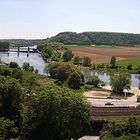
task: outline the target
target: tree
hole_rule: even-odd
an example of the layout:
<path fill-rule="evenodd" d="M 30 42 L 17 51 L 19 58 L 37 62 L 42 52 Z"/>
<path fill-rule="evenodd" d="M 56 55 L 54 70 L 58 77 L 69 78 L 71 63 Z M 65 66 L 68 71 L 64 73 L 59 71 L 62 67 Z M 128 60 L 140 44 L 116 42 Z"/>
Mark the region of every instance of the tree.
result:
<path fill-rule="evenodd" d="M 116 62 L 116 57 L 114 56 L 112 56 L 110 63 L 110 67 L 113 68 L 115 68 Z"/>
<path fill-rule="evenodd" d="M 9 43 L 7 42 L 0 42 L 0 50 L 5 51 L 9 50 Z"/>
<path fill-rule="evenodd" d="M 21 99 L 22 91 L 21 87 L 17 80 L 9 77 L 6 77 L 0 76 L 0 105 L 1 103 L 0 108 L 0 117 L 4 117 L 14 121 L 17 123 L 19 123 L 20 115 L 21 104 L 19 103 L 21 103 Z"/>
<path fill-rule="evenodd" d="M 96 87 L 99 87 L 99 85 L 101 82 L 101 81 L 98 76 L 94 76 L 90 77 L 88 81 L 87 80 L 86 84 L 92 85 Z"/>
<path fill-rule="evenodd" d="M 69 76 L 68 81 L 69 88 L 70 87 L 74 89 L 79 89 L 80 87 L 81 82 L 81 78 L 79 74 L 75 72 L 74 72 Z"/>
<path fill-rule="evenodd" d="M 123 93 L 123 92 L 127 85 L 128 86 L 129 85 L 130 87 L 131 82 L 131 78 L 130 74 L 126 73 L 117 73 L 113 75 L 111 75 L 110 80 L 110 84 L 112 88 L 113 92 L 122 93 Z"/>
<path fill-rule="evenodd" d="M 80 64 L 81 62 L 81 58 L 79 56 L 75 56 L 74 59 L 74 64 Z"/>
<path fill-rule="evenodd" d="M 29 71 L 30 69 L 30 63 L 24 62 L 22 68 L 24 69 L 22 70 Z"/>
<path fill-rule="evenodd" d="M 33 72 L 34 71 L 34 67 L 29 65 L 31 64 L 30 63 L 24 62 L 22 68 L 24 69 L 22 70 Z"/>
<path fill-rule="evenodd" d="M 48 140 L 69 140 L 72 138 L 78 138 L 83 131 L 89 127 L 90 121 L 90 105 L 82 95 L 81 93 L 76 93 L 66 88 L 64 88 L 54 85 L 49 85 L 37 93 L 36 92 L 36 96 L 32 96 L 30 105 L 27 109 L 27 112 L 25 113 L 24 122 L 23 133 L 25 138 L 27 139 L 40 140 L 44 140 L 44 138 Z"/>
<path fill-rule="evenodd" d="M 11 76 L 12 72 L 12 70 L 8 67 L 4 65 L 5 66 L 1 65 L 0 66 L 0 75 L 7 76 Z"/>
<path fill-rule="evenodd" d="M 10 67 L 12 68 L 16 68 L 20 66 L 15 62 L 10 62 Z"/>
<path fill-rule="evenodd" d="M 29 69 L 30 72 L 34 72 L 34 67 L 32 66 L 30 66 Z"/>
<path fill-rule="evenodd" d="M 91 66 L 91 59 L 88 57 L 84 57 L 83 60 L 83 66 L 87 67 L 90 66 Z"/>
<path fill-rule="evenodd" d="M 68 48 L 64 53 L 62 57 L 64 61 L 64 62 L 68 62 L 69 61 L 73 58 L 74 54 L 73 55 L 72 50 L 68 50 Z"/>
<path fill-rule="evenodd" d="M 36 84 L 36 76 L 35 75 L 31 75 L 27 78 L 26 83 L 26 92 L 28 96 L 30 96 L 34 85 Z"/>
<path fill-rule="evenodd" d="M 12 73 L 12 77 L 18 80 L 19 80 L 20 83 L 22 83 L 23 79 L 23 71 L 18 67 L 14 69 L 13 69 Z"/>
<path fill-rule="evenodd" d="M 132 64 L 128 64 L 127 68 L 128 70 L 132 70 L 133 69 L 133 65 Z"/>
<path fill-rule="evenodd" d="M 65 63 L 63 63 L 59 62 L 61 63 L 56 63 L 49 66 L 49 70 L 51 78 L 57 79 L 58 81 L 62 81 L 62 82 L 67 80 L 71 73 L 72 74 L 74 72 L 78 72 L 76 73 L 81 74 L 80 70 L 79 69 L 79 68 L 74 65 L 69 64 Z"/>
<path fill-rule="evenodd" d="M 0 140 L 6 140 L 11 138 L 15 138 L 12 136 L 16 135 L 17 131 L 17 128 L 15 127 L 14 122 L 8 119 L 2 118 L 0 118 Z"/>

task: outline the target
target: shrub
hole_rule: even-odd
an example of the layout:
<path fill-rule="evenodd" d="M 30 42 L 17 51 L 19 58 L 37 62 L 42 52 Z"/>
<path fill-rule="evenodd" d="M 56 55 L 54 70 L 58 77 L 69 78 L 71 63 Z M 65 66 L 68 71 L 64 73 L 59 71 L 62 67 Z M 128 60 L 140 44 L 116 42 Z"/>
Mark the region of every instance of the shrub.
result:
<path fill-rule="evenodd" d="M 15 62 L 10 62 L 10 67 L 12 68 L 16 68 L 20 66 Z"/>
<path fill-rule="evenodd" d="M 86 83 L 86 84 L 93 85 L 96 87 L 99 87 L 99 85 L 101 82 L 101 81 L 98 76 L 94 76 L 90 77 L 90 78 Z"/>

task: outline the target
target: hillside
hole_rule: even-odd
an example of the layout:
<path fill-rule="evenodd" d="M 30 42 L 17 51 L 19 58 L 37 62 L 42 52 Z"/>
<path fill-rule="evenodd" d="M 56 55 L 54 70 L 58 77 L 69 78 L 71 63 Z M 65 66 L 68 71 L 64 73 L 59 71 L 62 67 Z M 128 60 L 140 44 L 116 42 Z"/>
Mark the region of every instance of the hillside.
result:
<path fill-rule="evenodd" d="M 57 35 L 49 39 L 49 41 L 54 42 L 60 42 L 66 44 L 72 44 L 87 45 L 92 44 L 92 43 L 88 36 L 84 35 L 83 33 L 79 33 L 79 34 L 75 32 L 64 32 L 60 33 Z"/>
<path fill-rule="evenodd" d="M 140 34 L 135 34 L 123 33 L 119 33 L 103 32 L 85 32 L 81 33 L 69 32 L 63 32 L 49 39 L 49 41 L 60 42 L 66 44 L 70 44 L 87 45 L 93 44 L 98 45 L 139 45 L 140 43 Z"/>
<path fill-rule="evenodd" d="M 44 39 L 29 40 L 23 39 L 10 39 L 0 40 L 1 41 L 7 42 L 10 44 L 23 46 L 27 46 L 38 45 L 43 44 L 49 42 L 58 42 L 66 44 L 85 45 L 89 45 L 93 44 L 98 45 L 123 45 L 127 46 L 140 45 L 140 34 L 136 34 L 122 33 L 104 32 L 85 32 L 81 33 L 71 32 L 62 32 L 58 34 L 57 35 L 50 38 Z"/>
<path fill-rule="evenodd" d="M 17 45 L 22 46 L 30 46 L 39 45 L 47 42 L 47 39 L 38 39 L 34 40 L 24 39 L 1 39 L 0 42 L 7 42 L 11 45 L 16 46 L 14 45 L 19 46 Z"/>

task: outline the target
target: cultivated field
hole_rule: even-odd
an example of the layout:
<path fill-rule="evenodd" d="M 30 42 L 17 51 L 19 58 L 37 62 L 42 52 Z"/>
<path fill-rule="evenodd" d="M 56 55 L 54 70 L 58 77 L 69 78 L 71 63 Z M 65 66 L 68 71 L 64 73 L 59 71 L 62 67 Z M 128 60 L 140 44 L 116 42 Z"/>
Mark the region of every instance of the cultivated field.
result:
<path fill-rule="evenodd" d="M 71 49 L 72 49 L 75 55 L 75 56 L 79 56 L 82 57 L 87 56 L 91 58 L 92 59 L 92 63 L 98 64 L 99 63 L 106 63 L 110 62 L 110 60 L 112 56 L 116 56 L 118 62 L 119 60 L 121 64 L 126 65 L 124 64 L 129 64 L 129 62 L 135 63 L 135 62 L 140 65 L 140 48 L 123 47 L 106 46 L 85 46 L 69 45 L 71 46 L 66 46 Z M 130 61 L 127 61 L 128 60 Z"/>

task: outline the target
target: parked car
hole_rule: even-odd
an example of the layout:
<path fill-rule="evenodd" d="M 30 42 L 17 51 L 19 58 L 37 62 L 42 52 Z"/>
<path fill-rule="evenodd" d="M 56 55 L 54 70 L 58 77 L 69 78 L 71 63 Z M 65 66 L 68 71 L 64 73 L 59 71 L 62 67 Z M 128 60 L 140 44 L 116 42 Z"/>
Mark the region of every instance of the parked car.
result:
<path fill-rule="evenodd" d="M 108 102 L 104 104 L 107 105 L 115 105 L 110 102 Z"/>

